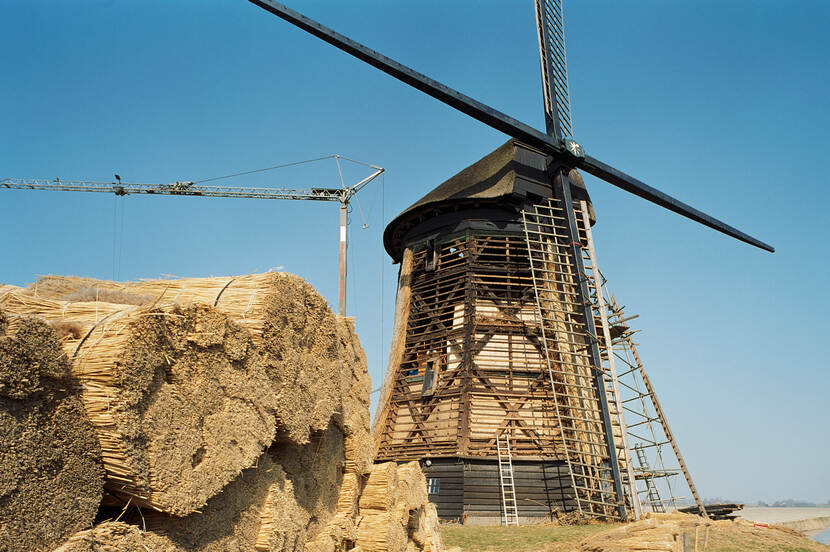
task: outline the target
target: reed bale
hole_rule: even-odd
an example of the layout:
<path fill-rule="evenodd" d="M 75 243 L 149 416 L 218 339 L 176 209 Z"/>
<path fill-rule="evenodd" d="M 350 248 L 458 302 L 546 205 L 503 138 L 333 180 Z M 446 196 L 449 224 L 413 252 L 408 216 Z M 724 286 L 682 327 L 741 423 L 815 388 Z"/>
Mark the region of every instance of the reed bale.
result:
<path fill-rule="evenodd" d="M 309 515 L 300 507 L 295 498 L 294 486 L 284 471 L 266 452 L 259 458 L 257 465 L 246 470 L 220 493 L 210 499 L 202 511 L 182 518 L 154 512 L 145 513 L 144 517 L 149 530 L 165 536 L 181 550 L 188 552 L 301 552 L 304 545 L 304 527 Z"/>
<path fill-rule="evenodd" d="M 358 502 L 362 486 L 362 477 L 354 473 L 345 473 L 339 491 L 335 514 L 324 529 L 312 539 L 306 542 L 305 552 L 346 552 L 352 550 L 357 534 Z"/>
<path fill-rule="evenodd" d="M 241 480 L 233 483 L 210 501 L 202 514 L 196 513 L 182 519 L 172 519 L 157 515 L 153 516 L 152 527 L 157 528 L 188 551 L 209 552 L 228 550 L 244 552 L 293 552 L 308 549 L 306 543 L 316 538 L 328 529 L 337 513 L 342 497 L 345 457 L 343 428 L 333 418 L 325 431 L 313 434 L 310 442 L 304 445 L 293 443 L 275 443 L 258 459 L 257 466 L 245 472 Z M 356 513 L 356 508 L 352 508 L 350 513 Z M 206 541 L 205 534 L 211 535 Z"/>
<path fill-rule="evenodd" d="M 311 540 L 321 532 L 335 515 L 346 462 L 343 430 L 333 419 L 325 431 L 313 434 L 310 443 L 303 445 L 292 443 L 278 443 L 271 447 L 268 452 L 272 459 L 281 466 L 293 484 L 297 502 L 309 517 L 303 521 L 306 539 Z"/>
<path fill-rule="evenodd" d="M 392 462 L 374 465 L 359 500 L 360 520 L 357 529 L 355 544 L 366 552 L 441 552 L 442 546 L 438 525 L 437 509 L 428 500 L 425 477 L 418 462 L 410 462 L 399 466 Z"/>
<path fill-rule="evenodd" d="M 385 462 L 387 463 L 375 464 L 372 468 L 359 500 L 359 507 L 362 513 L 369 510 L 384 511 L 389 511 L 395 503 L 396 495 L 396 489 L 398 481 L 398 474 L 397 465 L 393 462 Z"/>
<path fill-rule="evenodd" d="M 73 360 L 73 373 L 85 385 L 82 397 L 102 448 L 108 492 L 139 505 L 182 516 L 201 508 L 208 500 L 254 461 L 275 436 L 276 404 L 264 366 L 245 329 L 206 304 L 183 307 L 173 304 L 134 306 L 96 302 L 71 303 L 9 293 L 0 302 L 12 308 L 37 312 L 51 321 L 73 321 L 83 326 L 82 339 L 64 336 L 64 349 Z"/>
<path fill-rule="evenodd" d="M 142 530 L 136 526 L 120 522 L 109 521 L 87 530 L 75 534 L 53 552 L 180 552 L 166 537 Z"/>
<path fill-rule="evenodd" d="M 343 374 L 341 378 L 342 388 L 341 394 L 342 398 L 343 425 L 345 434 L 345 451 L 346 463 L 345 468 L 347 473 L 366 474 L 370 472 L 373 461 L 373 441 L 371 436 L 369 410 L 371 386 L 371 379 L 368 372 L 366 356 L 355 331 L 353 319 L 337 316 L 337 333 L 344 351 Z"/>
<path fill-rule="evenodd" d="M 416 510 L 428 503 L 427 485 L 425 477 L 418 462 L 412 461 L 397 467 L 397 476 L 398 482 L 396 488 L 395 507 L 412 511 Z"/>
<path fill-rule="evenodd" d="M 345 461 L 344 434 L 341 425 L 332 419 L 326 431 L 314 433 L 310 442 L 304 445 L 293 443 L 274 443 L 257 461 L 256 466 L 244 471 L 239 478 L 210 500 L 202 511 L 182 518 L 151 512 L 144 515 L 148 528 L 165 535 L 186 552 L 216 552 L 228 550 L 236 552 L 296 552 L 316 549 L 306 544 L 329 530 L 338 514 L 343 511 L 339 524 L 348 528 L 357 512 L 357 485 L 347 484 L 344 492 L 344 481 L 354 482 L 355 474 L 348 478 L 343 473 Z M 351 502 L 346 498 L 351 488 Z"/>
<path fill-rule="evenodd" d="M 408 542 L 406 526 L 397 522 L 393 513 L 388 511 L 371 511 L 362 515 L 357 530 L 357 537 L 355 543 L 363 552 L 405 552 Z"/>
<path fill-rule="evenodd" d="M 78 277 L 74 276 L 46 275 L 39 278 L 32 284 L 28 286 L 27 291 L 40 298 L 58 300 L 69 300 L 68 298 L 74 294 L 90 289 L 98 293 L 104 293 L 108 291 L 124 290 L 125 286 L 116 282 L 91 278 Z M 102 299 L 100 300 L 104 302 L 109 302 Z"/>
<path fill-rule="evenodd" d="M 359 506 L 361 518 L 357 530 L 356 545 L 366 552 L 402 552 L 405 548 L 407 541 L 406 527 L 396 517 L 394 508 L 397 496 L 398 472 L 396 463 L 389 462 L 373 466 L 360 497 Z"/>
<path fill-rule="evenodd" d="M 24 288 L 21 288 L 17 286 L 6 284 L 0 284 L 0 296 L 4 295 L 6 293 L 14 291 L 19 291 Z"/>
<path fill-rule="evenodd" d="M 416 515 L 414 519 L 414 524 L 415 529 L 410 535 L 411 542 L 414 544 L 414 549 L 424 552 L 440 552 L 444 549 L 440 533 L 440 528 L 436 505 L 428 502 L 416 511 Z"/>
<path fill-rule="evenodd" d="M 332 415 L 340 411 L 341 402 L 339 398 L 342 355 L 341 344 L 338 339 L 335 316 L 324 299 L 310 285 L 300 278 L 286 273 L 270 273 L 208 278 L 182 278 L 121 283 L 83 278 L 50 276 L 41 279 L 30 287 L 30 293 L 54 299 L 66 299 L 82 290 L 95 290 L 99 293 L 115 292 L 129 294 L 154 300 L 172 301 L 184 306 L 196 303 L 209 304 L 226 313 L 248 329 L 263 358 L 277 398 L 280 439 L 306 444 L 312 432 L 325 430 Z"/>
<path fill-rule="evenodd" d="M 0 311 L 0 551 L 49 551 L 71 535 L 92 525 L 103 493 L 104 475 L 98 443 L 79 397 L 79 391 L 70 377 L 69 365 L 54 331 L 43 321 L 35 318 L 10 315 Z"/>

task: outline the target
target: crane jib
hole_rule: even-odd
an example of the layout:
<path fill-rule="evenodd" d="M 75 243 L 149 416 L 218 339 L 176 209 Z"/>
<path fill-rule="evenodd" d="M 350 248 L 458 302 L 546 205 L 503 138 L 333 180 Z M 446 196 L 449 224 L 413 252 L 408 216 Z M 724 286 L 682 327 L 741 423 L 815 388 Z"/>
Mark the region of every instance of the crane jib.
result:
<path fill-rule="evenodd" d="M 742 232 L 729 225 L 694 208 L 592 157 L 572 157 L 557 139 L 541 132 L 507 115 L 453 89 L 379 53 L 273 0 L 248 0 L 252 3 L 349 54 L 491 127 L 550 154 L 615 186 L 729 236 L 759 248 L 773 252 L 773 247 Z"/>

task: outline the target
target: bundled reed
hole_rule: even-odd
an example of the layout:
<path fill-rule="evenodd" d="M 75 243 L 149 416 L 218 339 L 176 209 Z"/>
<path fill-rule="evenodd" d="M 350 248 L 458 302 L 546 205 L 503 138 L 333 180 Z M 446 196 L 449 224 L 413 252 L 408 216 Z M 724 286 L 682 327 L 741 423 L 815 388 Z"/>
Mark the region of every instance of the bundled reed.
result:
<path fill-rule="evenodd" d="M 135 526 L 120 522 L 105 522 L 92 529 L 82 531 L 74 535 L 53 552 L 180 552 L 166 537 L 144 531 Z"/>
<path fill-rule="evenodd" d="M 392 462 L 375 465 L 366 483 L 359 501 L 361 519 L 358 526 L 356 544 L 364 552 L 397 552 L 422 551 L 437 552 L 442 550 L 437 514 L 434 505 L 428 504 L 425 478 L 417 461 L 398 466 Z"/>
<path fill-rule="evenodd" d="M 4 294 L 12 291 L 16 291 L 22 289 L 17 286 L 6 284 L 0 284 L 0 296 L 4 295 Z"/>
<path fill-rule="evenodd" d="M 43 278 L 31 286 L 30 293 L 40 297 L 66 300 L 76 294 L 122 294 L 131 297 L 144 297 L 148 301 L 171 301 L 183 306 L 195 304 L 208 304 L 227 314 L 248 329 L 263 358 L 265 367 L 277 397 L 280 438 L 302 444 L 308 442 L 311 433 L 325 429 L 332 415 L 341 410 L 339 393 L 343 353 L 337 334 L 336 319 L 324 299 L 307 283 L 300 278 L 289 274 L 271 272 L 253 275 L 206 278 L 187 278 L 120 283 L 82 278 L 51 276 Z"/>
<path fill-rule="evenodd" d="M 423 507 L 418 509 L 413 524 L 415 528 L 411 533 L 410 537 L 412 542 L 419 551 L 426 552 L 441 552 L 443 548 L 440 532 L 439 520 L 436 506 L 428 502 Z"/>
<path fill-rule="evenodd" d="M 345 469 L 346 473 L 366 474 L 370 471 L 373 460 L 373 443 L 370 431 L 369 402 L 371 383 L 365 354 L 355 331 L 352 319 L 337 316 L 337 334 L 341 342 L 344 353 L 343 373 L 341 377 L 342 415 L 345 438 Z"/>
<path fill-rule="evenodd" d="M 149 529 L 165 535 L 182 549 L 191 552 L 217 552 L 227 550 L 243 552 L 289 552 L 318 549 L 307 545 L 329 530 L 342 508 L 344 481 L 355 481 L 356 475 L 343 473 L 345 463 L 344 434 L 342 426 L 333 419 L 325 431 L 315 433 L 308 444 L 274 443 L 257 461 L 256 466 L 249 469 L 208 502 L 203 510 L 182 518 L 153 513 L 144 515 Z M 338 523 L 354 526 L 357 512 L 356 501 L 357 487 L 353 485 L 353 507 L 345 511 Z"/>
<path fill-rule="evenodd" d="M 417 463 L 373 465 L 369 418 L 370 383 L 364 354 L 350 319 L 335 316 L 311 286 L 291 275 L 271 273 L 238 277 L 134 282 L 126 284 L 79 278 L 45 277 L 26 290 L 0 288 L 0 306 L 17 314 L 11 322 L 0 316 L 0 332 L 20 324 L 20 315 L 40 315 L 40 332 L 51 336 L 51 353 L 41 346 L 35 370 L 8 369 L 0 362 L 0 398 L 15 395 L 28 400 L 45 389 L 44 380 L 71 377 L 82 385 L 82 404 L 91 419 L 89 440 L 100 447 L 109 495 L 150 510 L 130 509 L 123 519 L 132 525 L 109 522 L 72 536 L 59 551 L 168 552 L 394 552 L 441 551 L 435 508 L 427 503 L 426 481 Z M 0 337 L 0 360 L 5 351 Z"/>
<path fill-rule="evenodd" d="M 256 465 L 246 470 L 220 493 L 211 499 L 201 511 L 182 518 L 156 513 L 144 513 L 147 529 L 166 537 L 180 550 L 188 552 L 253 552 L 260 550 L 271 552 L 302 552 L 305 536 L 304 525 L 309 516 L 299 504 L 295 495 L 296 487 L 283 470 L 266 451 L 259 459 Z"/>
<path fill-rule="evenodd" d="M 353 549 L 353 545 L 357 538 L 358 502 L 362 486 L 362 478 L 355 473 L 345 473 L 339 491 L 335 514 L 324 529 L 313 538 L 306 543 L 305 552 L 347 552 Z"/>
<path fill-rule="evenodd" d="M 91 526 L 103 494 L 103 472 L 98 444 L 70 374 L 69 366 L 54 331 L 44 322 L 32 317 L 21 317 L 0 312 L 0 550 L 29 551 L 50 550 L 72 534 Z"/>
<path fill-rule="evenodd" d="M 0 304 L 15 312 L 37 314 L 52 322 L 73 322 L 82 328 L 78 334 L 63 337 L 63 349 L 72 361 L 73 374 L 83 385 L 82 400 L 99 440 L 110 493 L 142 506 L 185 516 L 199 508 L 254 461 L 273 438 L 276 424 L 276 401 L 268 391 L 271 383 L 245 329 L 205 304 L 185 308 L 169 304 L 138 306 L 97 302 L 68 303 L 20 293 L 9 293 L 0 298 Z"/>
<path fill-rule="evenodd" d="M 362 517 L 358 526 L 356 544 L 365 552 L 404 552 L 407 542 L 408 515 L 405 521 L 400 518 L 400 509 L 397 503 L 399 476 L 397 464 L 391 462 L 375 465 L 369 476 L 359 500 L 360 513 Z"/>

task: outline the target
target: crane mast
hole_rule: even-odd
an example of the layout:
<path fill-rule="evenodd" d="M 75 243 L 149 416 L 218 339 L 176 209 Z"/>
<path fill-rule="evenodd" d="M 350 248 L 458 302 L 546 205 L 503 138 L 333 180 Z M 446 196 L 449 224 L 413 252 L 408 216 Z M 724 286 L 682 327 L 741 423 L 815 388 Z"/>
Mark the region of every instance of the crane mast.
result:
<path fill-rule="evenodd" d="M 354 185 L 340 188 L 323 188 L 295 189 L 256 187 L 236 187 L 204 186 L 191 181 L 179 181 L 168 184 L 148 184 L 117 181 L 109 182 L 78 180 L 62 180 L 58 178 L 53 180 L 9 178 L 0 179 L 0 189 L 112 193 L 118 196 L 135 195 L 154 195 L 284 200 L 334 201 L 340 203 L 339 214 L 339 279 L 338 312 L 342 315 L 346 315 L 346 289 L 348 233 L 348 205 L 354 195 L 373 180 L 385 172 L 384 168 L 368 165 L 374 172 Z"/>

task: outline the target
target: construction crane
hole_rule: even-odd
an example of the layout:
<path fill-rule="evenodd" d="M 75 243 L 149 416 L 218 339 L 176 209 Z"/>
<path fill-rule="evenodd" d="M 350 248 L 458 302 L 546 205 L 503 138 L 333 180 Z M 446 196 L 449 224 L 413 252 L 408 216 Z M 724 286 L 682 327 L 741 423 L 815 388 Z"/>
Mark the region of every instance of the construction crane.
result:
<path fill-rule="evenodd" d="M 108 182 L 54 179 L 54 180 L 8 178 L 0 180 L 0 189 L 19 190 L 39 190 L 112 193 L 117 196 L 136 195 L 141 194 L 198 197 L 214 197 L 293 200 L 332 201 L 340 203 L 339 214 L 339 281 L 338 312 L 342 315 L 346 315 L 346 291 L 348 236 L 348 208 L 351 198 L 372 181 L 385 172 L 384 168 L 366 164 L 374 172 L 350 187 L 343 183 L 340 167 L 340 159 L 353 160 L 337 155 L 314 160 L 333 158 L 337 161 L 342 188 L 287 189 L 252 187 L 233 187 L 205 186 L 193 181 L 179 181 L 168 184 L 147 184 L 122 182 L 120 176 L 116 174 L 116 182 Z"/>

